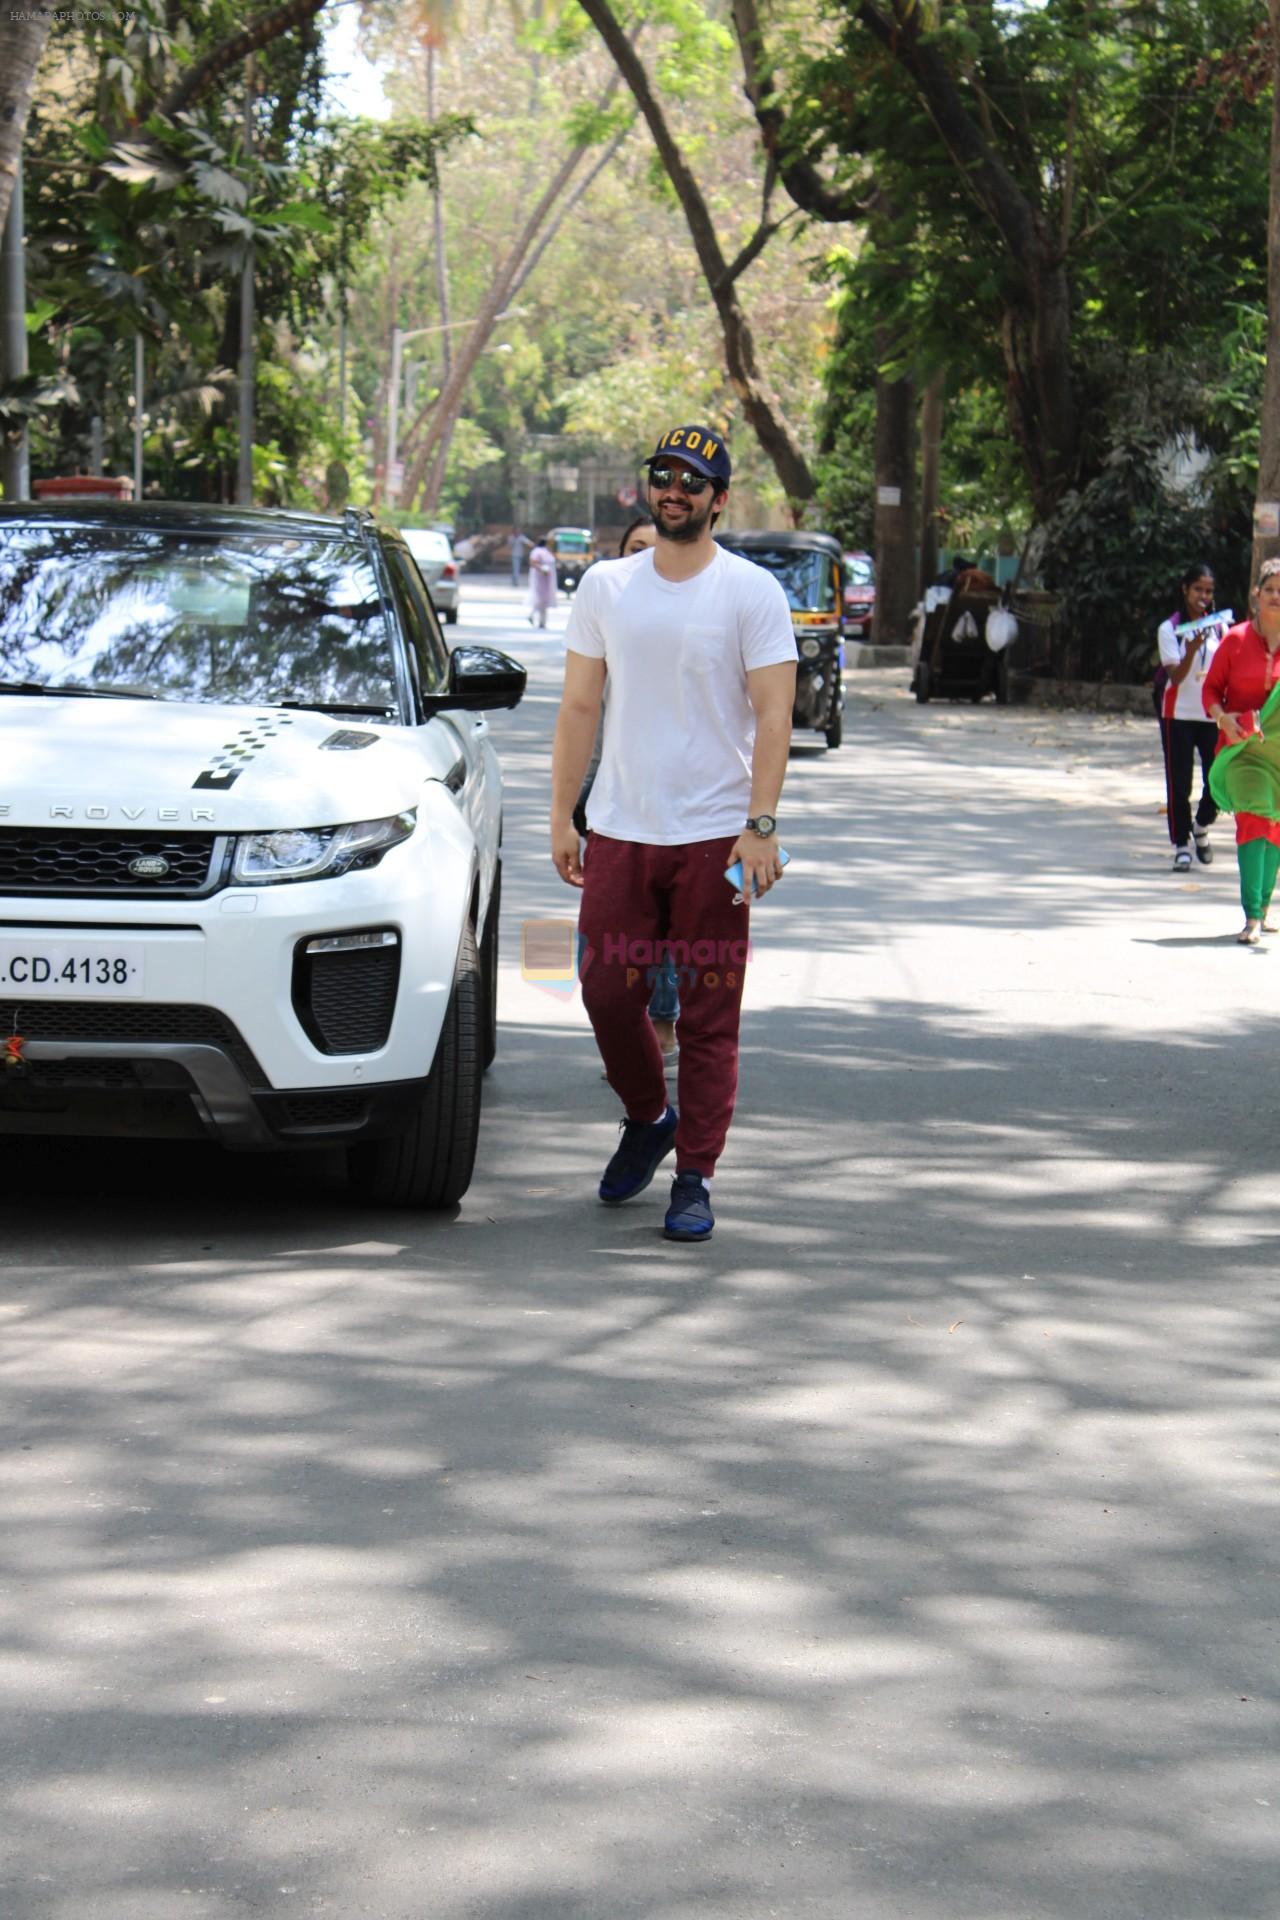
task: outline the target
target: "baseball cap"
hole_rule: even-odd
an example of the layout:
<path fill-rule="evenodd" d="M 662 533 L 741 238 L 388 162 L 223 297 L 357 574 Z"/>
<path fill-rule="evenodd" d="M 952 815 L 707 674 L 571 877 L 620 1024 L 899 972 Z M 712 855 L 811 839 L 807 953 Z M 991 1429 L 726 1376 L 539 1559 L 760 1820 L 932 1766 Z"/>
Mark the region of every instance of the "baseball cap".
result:
<path fill-rule="evenodd" d="M 723 436 L 704 426 L 677 426 L 662 435 L 654 451 L 642 464 L 646 466 L 676 462 L 727 487 L 731 477 L 731 461 Z"/>

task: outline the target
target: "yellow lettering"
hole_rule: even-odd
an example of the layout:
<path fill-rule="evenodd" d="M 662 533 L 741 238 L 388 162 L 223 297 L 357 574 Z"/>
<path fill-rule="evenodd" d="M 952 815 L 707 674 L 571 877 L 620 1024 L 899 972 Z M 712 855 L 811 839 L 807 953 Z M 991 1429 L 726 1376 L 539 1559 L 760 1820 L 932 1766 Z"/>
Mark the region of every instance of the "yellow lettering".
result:
<path fill-rule="evenodd" d="M 702 983 L 705 988 L 712 989 L 720 987 L 720 975 L 714 971 L 710 971 L 703 975 Z"/>
<path fill-rule="evenodd" d="M 703 449 L 705 457 L 713 459 L 719 450 L 717 443 L 708 438 L 706 441 Z"/>
<path fill-rule="evenodd" d="M 684 429 L 676 429 L 669 435 L 670 443 L 673 448 L 678 447 L 684 443 Z"/>
<path fill-rule="evenodd" d="M 688 451 L 696 453 L 701 445 L 701 435 L 695 431 L 689 434 L 685 443 Z"/>

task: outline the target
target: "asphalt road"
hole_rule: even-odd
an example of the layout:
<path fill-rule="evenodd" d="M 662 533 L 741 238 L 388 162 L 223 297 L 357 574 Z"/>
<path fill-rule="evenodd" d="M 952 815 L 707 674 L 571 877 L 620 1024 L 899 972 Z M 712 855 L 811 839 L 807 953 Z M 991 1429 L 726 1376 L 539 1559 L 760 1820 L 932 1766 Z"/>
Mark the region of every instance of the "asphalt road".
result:
<path fill-rule="evenodd" d="M 1279 953 L 1242 951 L 1229 835 L 1213 868 L 1174 877 L 1164 841 L 1154 721 L 913 704 L 898 673 L 857 675 L 841 752 L 797 748 L 781 810 L 794 865 L 754 919 L 739 1116 L 715 1187 L 719 1230 L 704 1248 L 662 1242 L 663 1186 L 617 1213 L 592 1202 L 617 1118 L 577 999 L 520 978 L 520 926 L 574 909 L 544 855 L 543 809 L 563 620 L 532 636 L 509 588 L 468 578 L 458 636 L 505 640 L 533 669 L 525 706 L 493 721 L 508 776 L 503 1027 L 474 1187 L 455 1219 L 365 1213 L 348 1204 L 334 1166 L 226 1159 L 204 1149 L 5 1148 L 0 1325 L 0 1914 L 7 1920 L 239 1920 L 246 1915 L 453 1920 L 1272 1920 L 1280 1910 L 1276 1701 L 1278 1050 Z"/>

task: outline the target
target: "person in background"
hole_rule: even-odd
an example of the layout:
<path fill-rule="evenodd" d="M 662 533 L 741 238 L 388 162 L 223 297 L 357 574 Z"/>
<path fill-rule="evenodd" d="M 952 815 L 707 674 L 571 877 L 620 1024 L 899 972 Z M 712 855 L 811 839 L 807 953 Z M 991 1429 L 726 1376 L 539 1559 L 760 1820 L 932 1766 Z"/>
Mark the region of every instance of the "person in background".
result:
<path fill-rule="evenodd" d="M 1219 748 L 1239 743 L 1256 730 L 1256 715 L 1280 679 L 1280 557 L 1262 564 L 1253 597 L 1254 617 L 1230 628 L 1217 650 L 1202 685 L 1204 711 L 1219 728 Z M 1241 945 L 1258 946 L 1261 934 L 1280 930 L 1268 913 L 1280 865 L 1280 821 L 1238 810 L 1235 817 L 1241 900 L 1246 922 L 1237 938 Z"/>
<path fill-rule="evenodd" d="M 1199 561 L 1186 568 L 1178 581 L 1179 609 L 1160 625 L 1157 637 L 1160 663 L 1164 671 L 1159 713 L 1165 769 L 1168 828 L 1175 871 L 1188 871 L 1192 864 L 1192 841 L 1198 862 L 1208 865 L 1213 857 L 1209 833 L 1219 811 L 1209 788 L 1209 769 L 1216 751 L 1216 728 L 1206 717 L 1201 693 L 1221 635 L 1210 627 L 1179 640 L 1177 627 L 1200 620 L 1214 608 L 1215 582 L 1212 569 Z M 1193 822 L 1190 802 L 1196 755 L 1201 764 L 1201 791 Z"/>
<path fill-rule="evenodd" d="M 554 604 L 556 595 L 556 564 L 554 554 L 548 543 L 548 536 L 543 535 L 532 548 L 529 557 L 529 585 L 528 616 L 529 624 L 545 629 L 547 625 L 547 613 Z"/>
<path fill-rule="evenodd" d="M 526 549 L 532 548 L 533 543 L 522 531 L 513 527 L 511 537 L 510 548 L 512 584 L 518 588 L 521 581 L 521 572 Z"/>

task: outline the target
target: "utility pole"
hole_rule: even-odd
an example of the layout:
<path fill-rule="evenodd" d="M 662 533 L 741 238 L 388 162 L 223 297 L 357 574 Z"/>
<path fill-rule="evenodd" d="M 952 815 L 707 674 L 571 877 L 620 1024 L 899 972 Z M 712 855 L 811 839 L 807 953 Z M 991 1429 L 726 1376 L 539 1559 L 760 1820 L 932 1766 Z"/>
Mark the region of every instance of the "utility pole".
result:
<path fill-rule="evenodd" d="M 134 335 L 134 421 L 133 442 L 134 450 L 133 473 L 133 499 L 140 500 L 142 496 L 143 472 L 143 419 L 145 362 L 143 337 L 140 331 Z"/>
<path fill-rule="evenodd" d="M 255 373 L 254 344 L 254 252 L 252 238 L 247 236 L 240 288 L 240 351 L 238 389 L 239 441 L 237 479 L 237 505 L 253 505 L 253 488 L 254 387 Z M 252 154 L 253 135 L 254 63 L 251 56 L 246 65 L 246 85 L 244 106 L 242 151 L 246 162 Z"/>
<path fill-rule="evenodd" d="M 940 468 L 943 423 L 945 372 L 937 369 L 930 377 L 923 391 L 921 410 L 921 559 L 919 591 L 921 597 L 937 576 L 939 555 L 939 527 L 938 523 Z"/>
<path fill-rule="evenodd" d="M 2 283 L 4 378 L 11 383 L 26 376 L 28 369 L 25 299 L 24 221 L 22 162 L 19 158 L 0 251 L 0 279 Z M 2 465 L 4 499 L 11 501 L 30 497 L 29 434 L 25 423 L 19 432 L 4 438 Z"/>
<path fill-rule="evenodd" d="M 338 345 L 338 422 L 340 439 L 345 442 L 347 394 L 347 329 L 346 290 L 343 286 L 340 295 Z"/>

